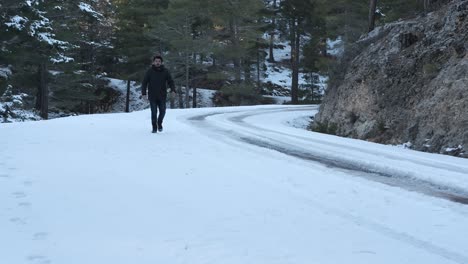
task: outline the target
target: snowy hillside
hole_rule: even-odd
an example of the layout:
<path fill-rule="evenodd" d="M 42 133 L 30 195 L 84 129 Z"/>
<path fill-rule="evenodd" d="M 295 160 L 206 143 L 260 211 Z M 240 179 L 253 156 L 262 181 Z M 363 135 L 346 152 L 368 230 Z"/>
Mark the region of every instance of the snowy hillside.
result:
<path fill-rule="evenodd" d="M 269 83 L 282 87 L 285 90 L 273 90 L 272 95 L 279 96 L 284 96 L 289 102 L 290 98 L 290 91 L 292 83 L 292 72 L 290 68 L 285 66 L 280 62 L 286 62 L 289 66 L 289 62 L 291 58 L 290 52 L 291 48 L 288 42 L 280 42 L 276 43 L 277 47 L 273 49 L 273 54 L 275 55 L 275 59 L 278 63 L 266 62 L 267 71 L 264 74 L 265 78 L 261 81 L 268 84 Z M 318 74 L 313 74 L 313 77 L 317 79 L 317 81 L 311 80 L 307 80 L 311 77 L 307 74 L 301 73 L 299 75 L 299 85 L 301 86 L 313 84 L 319 86 L 320 92 L 323 93 L 326 88 L 326 83 L 328 79 L 326 76 L 322 76 Z M 336 47 L 334 46 L 330 46 L 330 51 L 335 53 Z"/>

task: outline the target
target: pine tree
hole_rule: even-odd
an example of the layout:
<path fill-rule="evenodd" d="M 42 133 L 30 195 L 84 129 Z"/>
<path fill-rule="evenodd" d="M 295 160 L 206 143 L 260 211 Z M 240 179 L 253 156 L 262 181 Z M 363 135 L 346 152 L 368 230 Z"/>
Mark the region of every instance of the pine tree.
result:
<path fill-rule="evenodd" d="M 314 10 L 316 10 L 318 2 L 313 0 L 285 0 L 281 2 L 281 14 L 288 23 L 287 29 L 289 33 L 289 37 L 291 49 L 292 86 L 291 87 L 291 102 L 296 105 L 299 101 L 298 95 L 299 93 L 299 75 L 301 51 L 302 46 L 301 44 L 301 40 L 307 33 L 309 29 L 313 29 L 316 25 L 317 22 L 314 17 Z"/>
<path fill-rule="evenodd" d="M 106 111 L 117 98 L 118 93 L 107 87 L 107 80 L 101 77 L 112 62 L 107 55 L 111 53 L 112 49 L 111 40 L 114 34 L 112 25 L 113 11 L 111 4 L 107 1 L 100 1 L 87 0 L 83 1 L 65 1 L 55 8 L 55 19 L 54 24 L 58 35 L 72 43 L 72 48 L 65 50 L 65 56 L 73 59 L 71 63 L 65 63 L 61 61 L 55 61 L 51 68 L 57 72 L 53 77 L 51 88 L 53 92 L 52 105 L 59 110 L 71 111 L 85 113 L 90 113 Z"/>
<path fill-rule="evenodd" d="M 1 12 L 0 30 L 2 38 L 2 51 L 0 57 L 5 63 L 12 65 L 14 74 L 9 82 L 18 92 L 25 92 L 36 96 L 36 108 L 40 110 L 43 118 L 47 119 L 48 115 L 48 103 L 49 89 L 48 85 L 49 75 L 47 70 L 49 65 L 53 62 L 60 60 L 70 60 L 70 58 L 64 56 L 63 52 L 71 47 L 69 42 L 57 39 L 53 21 L 51 14 L 59 1 L 34 1 L 20 2 L 9 0 L 5 0 L 2 4 Z"/>
<path fill-rule="evenodd" d="M 210 7 L 214 23 L 217 28 L 217 34 L 216 39 L 223 47 L 216 56 L 233 62 L 234 68 L 235 78 L 237 82 L 241 82 L 241 73 L 250 67 L 251 62 L 256 60 L 257 40 L 261 35 L 261 30 L 263 26 L 260 21 L 259 12 L 263 6 L 263 2 L 259 0 L 250 1 L 248 0 L 240 0 L 236 1 L 230 0 L 211 0 Z"/>
<path fill-rule="evenodd" d="M 185 107 L 189 107 L 189 93 L 191 77 L 191 70 L 195 68 L 197 54 L 206 55 L 211 43 L 209 29 L 210 23 L 204 11 L 206 5 L 206 1 L 176 0 L 170 2 L 169 7 L 160 18 L 157 16 L 154 22 L 156 26 L 152 34 L 162 42 L 167 44 L 172 64 L 174 70 L 173 74 L 176 76 L 184 76 L 185 96 L 184 101 Z M 192 106 L 196 108 L 196 87 L 192 87 Z M 179 105 L 182 106 L 181 102 L 179 99 Z"/>
<path fill-rule="evenodd" d="M 278 35 L 277 24 L 277 17 L 279 10 L 278 4 L 281 0 L 266 0 L 264 1 L 265 7 L 262 13 L 264 14 L 267 21 L 267 25 L 265 29 L 269 36 L 268 48 L 269 50 L 268 57 L 268 61 L 271 62 L 275 62 L 274 55 L 275 36 Z"/>
<path fill-rule="evenodd" d="M 154 54 L 162 52 L 161 42 L 151 32 L 154 28 L 154 20 L 161 15 L 163 11 L 168 7 L 169 0 L 113 0 L 116 11 L 115 23 L 116 29 L 115 37 L 112 42 L 115 49 L 117 60 L 111 71 L 117 77 L 130 80 L 141 81 L 144 72 L 151 63 L 151 59 Z"/>

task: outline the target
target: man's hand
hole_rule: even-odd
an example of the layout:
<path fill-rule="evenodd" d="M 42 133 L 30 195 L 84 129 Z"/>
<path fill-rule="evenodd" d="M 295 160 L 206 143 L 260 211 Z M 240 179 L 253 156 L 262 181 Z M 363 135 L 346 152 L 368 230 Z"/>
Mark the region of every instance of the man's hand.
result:
<path fill-rule="evenodd" d="M 142 95 L 141 94 L 140 99 L 142 99 L 146 101 L 148 100 L 148 96 L 146 95 Z"/>

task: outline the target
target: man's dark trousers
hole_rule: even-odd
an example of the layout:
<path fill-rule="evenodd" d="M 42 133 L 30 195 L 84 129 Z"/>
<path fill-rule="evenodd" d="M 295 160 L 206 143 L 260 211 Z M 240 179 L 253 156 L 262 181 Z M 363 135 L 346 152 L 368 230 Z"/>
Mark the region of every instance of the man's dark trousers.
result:
<path fill-rule="evenodd" d="M 153 129 L 157 129 L 157 127 L 162 128 L 162 124 L 166 111 L 166 100 L 160 99 L 150 99 L 151 117 Z M 158 114 L 158 108 L 159 110 L 159 117 Z"/>

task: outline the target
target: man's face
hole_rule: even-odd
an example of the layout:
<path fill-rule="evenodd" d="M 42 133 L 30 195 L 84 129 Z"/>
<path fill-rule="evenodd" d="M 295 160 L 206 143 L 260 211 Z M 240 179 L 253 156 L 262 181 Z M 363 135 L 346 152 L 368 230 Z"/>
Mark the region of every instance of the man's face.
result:
<path fill-rule="evenodd" d="M 161 66 L 162 62 L 161 63 L 161 59 L 157 58 L 153 61 L 153 65 L 155 65 L 157 67 Z"/>

